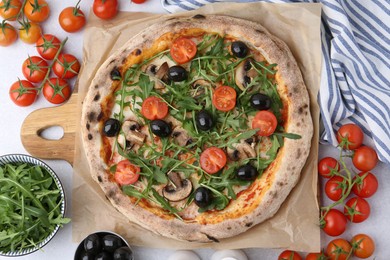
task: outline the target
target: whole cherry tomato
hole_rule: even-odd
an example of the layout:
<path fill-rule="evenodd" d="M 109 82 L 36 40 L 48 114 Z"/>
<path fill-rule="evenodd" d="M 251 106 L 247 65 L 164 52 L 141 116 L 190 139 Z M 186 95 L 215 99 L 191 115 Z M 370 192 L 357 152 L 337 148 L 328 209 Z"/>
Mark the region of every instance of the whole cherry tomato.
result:
<path fill-rule="evenodd" d="M 212 98 L 212 102 L 216 109 L 225 112 L 232 110 L 235 107 L 237 94 L 233 87 L 226 86 L 222 86 L 218 87 L 214 90 Z"/>
<path fill-rule="evenodd" d="M 16 20 L 20 10 L 22 6 L 22 4 L 20 0 L 1 0 L 0 3 L 0 16 L 6 20 L 10 21 L 14 21 Z"/>
<path fill-rule="evenodd" d="M 325 157 L 321 159 L 318 164 L 318 171 L 321 176 L 325 178 L 330 178 L 331 176 L 331 171 L 334 170 L 338 171 L 340 170 L 340 166 L 338 162 L 335 158 L 329 157 Z"/>
<path fill-rule="evenodd" d="M 0 25 L 0 46 L 6 47 L 14 43 L 17 39 L 17 33 L 15 28 L 11 25 L 3 21 Z"/>
<path fill-rule="evenodd" d="M 41 37 L 40 37 L 36 43 L 37 50 L 41 57 L 47 60 L 53 60 L 59 48 L 61 43 L 59 39 L 55 36 L 50 34 L 46 34 Z"/>
<path fill-rule="evenodd" d="M 28 106 L 35 102 L 37 95 L 38 92 L 34 85 L 28 81 L 24 80 L 19 80 L 11 85 L 9 92 L 11 100 L 17 105 L 23 107 Z"/>
<path fill-rule="evenodd" d="M 221 149 L 216 147 L 210 147 L 203 151 L 200 156 L 200 162 L 201 168 L 205 171 L 210 174 L 214 174 L 218 172 L 220 170 L 226 165 L 227 159 L 225 152 Z"/>
<path fill-rule="evenodd" d="M 93 11 L 96 16 L 102 19 L 106 20 L 111 19 L 117 15 L 118 11 L 118 1 L 116 0 L 94 0 L 93 7 Z"/>
<path fill-rule="evenodd" d="M 344 213 L 345 215 L 351 222 L 358 223 L 362 222 L 368 218 L 370 214 L 370 206 L 368 202 L 364 199 L 359 197 L 353 197 L 347 201 L 344 207 Z"/>
<path fill-rule="evenodd" d="M 136 4 L 141 4 L 145 2 L 147 0 L 132 0 L 130 1 Z"/>
<path fill-rule="evenodd" d="M 140 176 L 140 168 L 129 161 L 127 160 L 122 160 L 117 164 L 116 169 L 114 176 L 115 181 L 121 186 L 126 185 L 135 184 L 133 183 L 137 182 Z"/>
<path fill-rule="evenodd" d="M 298 252 L 293 251 L 289 250 L 286 250 L 284 251 L 279 255 L 278 260 L 302 260 L 302 258 Z"/>
<path fill-rule="evenodd" d="M 39 24 L 32 22 L 28 23 L 24 23 L 20 29 L 19 33 L 20 39 L 24 42 L 28 44 L 32 44 L 36 43 L 41 36 L 42 32 L 42 30 Z"/>
<path fill-rule="evenodd" d="M 73 33 L 74 32 L 78 31 L 85 25 L 86 21 L 86 19 L 84 13 L 80 10 L 79 3 L 77 3 L 75 7 L 68 7 L 62 10 L 59 16 L 59 22 L 61 27 L 67 32 Z"/>
<path fill-rule="evenodd" d="M 24 15 L 31 21 L 36 23 L 40 23 L 44 21 L 48 18 L 50 13 L 50 9 L 48 3 L 44 0 L 28 0 L 24 7 Z"/>
<path fill-rule="evenodd" d="M 34 83 L 38 83 L 42 81 L 45 77 L 48 71 L 48 66 L 47 62 L 43 59 L 37 56 L 33 56 L 28 58 L 23 62 L 22 69 L 23 74 L 27 80 Z"/>
<path fill-rule="evenodd" d="M 177 38 L 172 44 L 170 51 L 171 56 L 178 64 L 182 64 L 187 62 L 193 59 L 196 54 L 197 50 L 197 46 L 196 43 L 192 41 L 193 40 L 187 38 L 181 37 L 182 38 Z"/>
<path fill-rule="evenodd" d="M 322 228 L 324 232 L 330 236 L 338 236 L 342 234 L 346 230 L 347 220 L 347 219 L 344 214 L 340 211 L 336 209 L 330 209 L 326 214 L 323 219 L 324 219 L 324 224 Z"/>
<path fill-rule="evenodd" d="M 358 126 L 354 124 L 346 124 L 342 126 L 341 126 L 337 132 L 337 139 L 341 146 L 345 149 L 353 150 L 361 146 L 363 142 L 364 136 L 362 129 Z"/>
<path fill-rule="evenodd" d="M 70 54 L 60 54 L 58 57 L 57 61 L 54 63 L 53 68 L 54 73 L 60 78 L 69 79 L 75 77 L 78 73 L 80 69 L 80 64 L 76 57 Z"/>
<path fill-rule="evenodd" d="M 252 121 L 252 129 L 258 129 L 260 130 L 256 133 L 260 136 L 268 136 L 272 134 L 276 130 L 277 124 L 277 120 L 275 115 L 271 112 L 266 110 L 262 110 L 262 111 L 257 112 L 255 116 Z"/>
<path fill-rule="evenodd" d="M 376 193 L 378 186 L 378 182 L 376 176 L 369 172 L 360 172 L 359 174 L 354 177 L 354 181 L 357 181 L 354 185 L 352 189 L 353 192 L 358 196 L 362 198 L 366 198 L 370 197 Z"/>
<path fill-rule="evenodd" d="M 346 260 L 350 253 L 352 249 L 351 245 L 348 241 L 344 239 L 338 238 L 339 239 L 335 239 L 330 242 L 329 243 L 327 247 L 326 252 L 329 258 L 329 260 Z"/>
<path fill-rule="evenodd" d="M 366 172 L 371 170 L 374 169 L 378 161 L 378 157 L 376 152 L 373 148 L 366 146 L 361 146 L 355 150 L 352 160 L 354 166 L 361 171 L 362 171 Z"/>
<path fill-rule="evenodd" d="M 67 81 L 63 79 L 55 78 L 50 78 L 50 79 L 46 81 L 43 87 L 43 94 L 46 99 L 47 100 L 51 103 L 56 104 L 60 104 L 68 100 L 71 94 L 71 89 Z"/>
<path fill-rule="evenodd" d="M 341 199 L 343 195 L 347 188 L 347 183 L 345 179 L 343 177 L 339 176 L 334 176 L 328 180 L 325 185 L 325 192 L 329 199 L 334 200 L 332 201 L 337 201 Z"/>
<path fill-rule="evenodd" d="M 365 234 L 358 234 L 353 237 L 351 241 L 352 246 L 353 254 L 357 257 L 365 259 L 373 255 L 375 250 L 375 243 L 371 237 Z"/>

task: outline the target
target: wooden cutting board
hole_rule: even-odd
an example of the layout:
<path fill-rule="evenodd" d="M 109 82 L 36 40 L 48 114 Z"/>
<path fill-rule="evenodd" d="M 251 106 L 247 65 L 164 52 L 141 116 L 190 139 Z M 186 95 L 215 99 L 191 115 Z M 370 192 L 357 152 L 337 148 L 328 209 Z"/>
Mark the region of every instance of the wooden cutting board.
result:
<path fill-rule="evenodd" d="M 73 93 L 71 97 L 67 103 L 61 106 L 39 109 L 29 114 L 24 121 L 21 128 L 21 140 L 24 147 L 32 156 L 44 159 L 63 159 L 67 161 L 71 164 L 73 164 L 75 148 L 75 144 L 77 111 L 77 99 L 78 101 L 77 93 Z M 47 129 L 54 126 L 58 126 L 62 128 L 64 133 L 62 137 L 58 140 L 49 140 L 42 137 L 42 132 Z"/>

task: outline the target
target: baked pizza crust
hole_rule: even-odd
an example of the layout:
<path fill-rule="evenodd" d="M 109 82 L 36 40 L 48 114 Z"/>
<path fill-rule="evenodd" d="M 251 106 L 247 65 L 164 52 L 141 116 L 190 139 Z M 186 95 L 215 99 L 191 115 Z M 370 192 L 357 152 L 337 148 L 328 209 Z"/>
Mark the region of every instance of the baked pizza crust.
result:
<path fill-rule="evenodd" d="M 268 219 L 274 215 L 298 181 L 303 167 L 309 154 L 313 132 L 313 127 L 310 110 L 308 93 L 298 66 L 288 47 L 283 41 L 272 35 L 260 24 L 232 17 L 213 15 L 197 15 L 193 17 L 177 18 L 170 18 L 160 23 L 152 25 L 131 39 L 102 64 L 95 77 L 83 102 L 82 115 L 82 129 L 83 143 L 89 163 L 92 177 L 101 187 L 112 204 L 131 221 L 155 233 L 168 237 L 180 240 L 202 242 L 216 242 L 221 239 L 234 236 L 243 232 L 251 227 Z M 110 72 L 116 67 L 120 67 L 131 55 L 136 59 L 141 52 L 151 48 L 156 39 L 168 33 L 180 33 L 189 28 L 197 28 L 222 35 L 231 35 L 250 44 L 262 54 L 270 64 L 277 64 L 276 78 L 278 85 L 278 91 L 284 103 L 288 105 L 287 117 L 285 127 L 285 132 L 299 134 L 302 139 L 294 140 L 285 138 L 283 147 L 279 150 L 277 158 L 268 168 L 248 189 L 245 196 L 238 196 L 237 200 L 233 200 L 223 211 L 204 212 L 192 221 L 182 221 L 170 215 L 166 215 L 146 209 L 139 204 L 135 205 L 133 200 L 122 192 L 119 186 L 110 180 L 106 165 L 100 154 L 102 148 L 101 127 L 100 119 L 104 116 L 100 104 L 113 93 Z"/>

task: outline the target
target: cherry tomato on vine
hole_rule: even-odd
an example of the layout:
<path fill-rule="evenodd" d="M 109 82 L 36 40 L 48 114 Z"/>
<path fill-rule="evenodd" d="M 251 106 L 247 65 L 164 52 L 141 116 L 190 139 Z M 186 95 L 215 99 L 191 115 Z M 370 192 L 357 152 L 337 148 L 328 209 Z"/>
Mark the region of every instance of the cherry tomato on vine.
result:
<path fill-rule="evenodd" d="M 141 111 L 142 115 L 149 120 L 162 119 L 166 117 L 168 113 L 168 105 L 161 99 L 157 97 L 153 96 L 152 96 L 145 99 L 142 104 Z"/>
<path fill-rule="evenodd" d="M 36 43 L 41 36 L 42 32 L 42 30 L 39 24 L 32 22 L 28 23 L 24 23 L 20 29 L 19 32 L 19 36 L 22 41 L 28 44 L 32 44 Z"/>
<path fill-rule="evenodd" d="M 225 153 L 222 149 L 215 147 L 210 147 L 203 151 L 200 156 L 200 162 L 201 168 L 205 171 L 210 174 L 214 174 L 221 170 L 226 164 L 227 160 L 226 154 Z"/>
<path fill-rule="evenodd" d="M 272 112 L 265 110 L 264 110 L 256 113 L 256 114 L 252 121 L 252 129 L 258 129 L 260 130 L 256 133 L 260 136 L 268 136 L 272 134 L 276 129 L 277 125 L 277 121 L 276 117 Z"/>
<path fill-rule="evenodd" d="M 284 251 L 279 255 L 278 260 L 302 260 L 302 258 L 298 252 L 293 251 L 289 250 L 286 250 Z"/>
<path fill-rule="evenodd" d="M 323 253 L 310 253 L 306 256 L 305 260 L 328 260 L 328 257 Z"/>
<path fill-rule="evenodd" d="M 375 243 L 371 237 L 365 234 L 357 234 L 352 238 L 351 242 L 352 246 L 353 254 L 357 257 L 365 259 L 373 255 L 375 250 Z"/>
<path fill-rule="evenodd" d="M 48 71 L 48 66 L 47 62 L 43 59 L 37 56 L 33 56 L 28 58 L 23 62 L 22 66 L 22 70 L 23 74 L 27 80 L 34 83 L 38 83 L 42 81 L 45 77 Z"/>
<path fill-rule="evenodd" d="M 359 174 L 355 176 L 353 180 L 355 181 L 357 180 L 352 189 L 353 192 L 358 196 L 362 198 L 366 198 L 370 197 L 376 193 L 378 186 L 378 181 L 376 177 L 372 173 L 368 172 L 360 172 Z"/>
<path fill-rule="evenodd" d="M 37 50 L 41 57 L 47 60 L 53 60 L 59 48 L 61 43 L 59 39 L 55 36 L 50 34 L 46 34 L 41 37 L 40 37 L 36 43 L 36 46 Z"/>
<path fill-rule="evenodd" d="M 236 104 L 236 100 L 237 94 L 233 87 L 227 86 L 218 86 L 214 91 L 212 97 L 212 102 L 216 109 L 225 112 L 232 110 L 235 106 Z"/>
<path fill-rule="evenodd" d="M 329 199 L 334 200 L 332 201 L 337 201 L 342 198 L 343 194 L 346 190 L 347 188 L 347 184 L 344 178 L 340 176 L 334 176 L 328 180 L 325 185 L 325 192 Z"/>
<path fill-rule="evenodd" d="M 111 19 L 117 15 L 118 11 L 118 1 L 116 0 L 94 0 L 93 7 L 93 11 L 96 16 L 102 19 L 106 20 Z"/>
<path fill-rule="evenodd" d="M 339 238 L 331 241 L 329 243 L 326 250 L 329 260 L 346 260 L 350 253 L 352 249 L 351 245 L 348 241 L 344 239 Z"/>
<path fill-rule="evenodd" d="M 6 47 L 14 43 L 17 39 L 17 33 L 15 28 L 11 25 L 2 21 L 4 22 L 0 24 L 0 46 Z"/>
<path fill-rule="evenodd" d="M 322 228 L 324 232 L 330 236 L 338 236 L 342 234 L 346 230 L 347 220 L 347 219 L 344 214 L 340 211 L 336 209 L 330 209 L 326 214 L 323 219 L 324 220 L 324 224 Z"/>
<path fill-rule="evenodd" d="M 340 169 L 340 166 L 338 162 L 335 158 L 329 157 L 325 157 L 321 159 L 318 164 L 318 171 L 321 176 L 325 178 L 330 178 L 331 176 L 331 170 L 333 169 L 337 171 L 341 170 Z"/>
<path fill-rule="evenodd" d="M 147 1 L 145 0 L 132 0 L 130 1 L 136 4 L 141 4 Z"/>
<path fill-rule="evenodd" d="M 370 213 L 370 206 L 368 202 L 365 199 L 357 197 L 353 197 L 347 201 L 344 207 L 344 213 L 347 218 L 352 222 L 356 223 L 360 223 L 364 221 L 369 217 Z"/>
<path fill-rule="evenodd" d="M 138 180 L 140 176 L 140 168 L 127 160 L 122 160 L 117 164 L 116 169 L 114 176 L 115 181 L 120 185 L 128 185 L 133 184 L 138 181 Z"/>
<path fill-rule="evenodd" d="M 73 33 L 74 32 L 78 31 L 85 25 L 86 21 L 86 19 L 84 13 L 80 10 L 79 3 L 80 2 L 78 2 L 75 7 L 68 7 L 62 10 L 59 16 L 59 22 L 61 27 L 67 32 Z"/>
<path fill-rule="evenodd" d="M 1 0 L 0 5 L 0 16 L 5 19 L 9 21 L 15 21 L 17 18 L 17 16 L 22 6 L 22 4 L 20 0 Z"/>
<path fill-rule="evenodd" d="M 60 78 L 68 79 L 72 78 L 77 75 L 80 69 L 80 64 L 76 57 L 70 54 L 60 54 L 58 57 L 57 61 L 54 63 L 53 68 L 54 73 Z"/>
<path fill-rule="evenodd" d="M 43 94 L 46 99 L 47 100 L 51 103 L 56 104 L 60 104 L 68 100 L 71 94 L 71 89 L 67 81 L 63 79 L 55 78 L 50 78 L 50 79 L 46 81 L 43 87 Z"/>
<path fill-rule="evenodd" d="M 35 101 L 37 97 L 37 90 L 33 84 L 28 81 L 24 80 L 19 80 L 11 85 L 9 92 L 11 100 L 17 105 L 23 107 L 28 106 L 35 102 Z"/>
<path fill-rule="evenodd" d="M 44 0 L 28 0 L 24 7 L 24 15 L 31 21 L 36 23 L 40 23 L 44 21 L 48 18 L 50 13 L 50 9 L 48 3 Z"/>
<path fill-rule="evenodd" d="M 170 49 L 170 53 L 173 60 L 177 62 L 178 64 L 182 64 L 187 62 L 193 59 L 196 54 L 197 50 L 197 47 L 195 42 L 194 42 L 190 39 L 182 37 L 175 39 Z"/>
<path fill-rule="evenodd" d="M 352 160 L 354 166 L 361 171 L 365 172 L 374 169 L 378 161 L 378 157 L 376 151 L 372 148 L 367 146 L 363 146 L 358 148 L 357 148 L 354 153 Z"/>
<path fill-rule="evenodd" d="M 362 129 L 357 125 L 353 124 L 346 124 L 342 126 L 341 126 L 337 132 L 337 139 L 340 144 L 341 144 L 342 148 L 346 149 L 353 150 L 361 146 L 363 142 L 364 136 Z"/>

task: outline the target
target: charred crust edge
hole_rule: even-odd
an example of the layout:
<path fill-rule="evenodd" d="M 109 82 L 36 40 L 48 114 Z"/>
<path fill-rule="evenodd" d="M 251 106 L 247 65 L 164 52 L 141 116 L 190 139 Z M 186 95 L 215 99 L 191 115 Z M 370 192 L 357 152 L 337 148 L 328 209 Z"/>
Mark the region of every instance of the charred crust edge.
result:
<path fill-rule="evenodd" d="M 214 242 L 219 243 L 220 241 L 216 238 L 212 236 L 205 233 L 203 233 L 209 240 Z"/>
<path fill-rule="evenodd" d="M 94 97 L 95 98 L 92 100 L 97 101 L 100 99 L 100 93 L 98 92 Z"/>
<path fill-rule="evenodd" d="M 201 14 L 196 14 L 198 15 L 195 15 L 191 18 L 196 19 L 206 19 L 206 16 L 205 16 Z"/>

